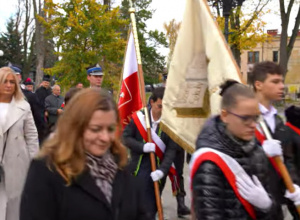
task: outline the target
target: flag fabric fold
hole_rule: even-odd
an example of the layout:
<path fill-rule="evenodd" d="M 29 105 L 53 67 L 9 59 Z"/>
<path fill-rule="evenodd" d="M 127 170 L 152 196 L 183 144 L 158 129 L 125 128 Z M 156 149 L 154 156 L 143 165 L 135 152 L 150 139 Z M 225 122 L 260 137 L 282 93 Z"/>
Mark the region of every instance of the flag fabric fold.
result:
<path fill-rule="evenodd" d="M 197 136 L 207 117 L 213 114 L 219 113 L 221 96 L 218 95 L 219 85 L 227 79 L 233 79 L 241 82 L 241 78 L 239 70 L 219 28 L 211 14 L 208 6 L 205 0 L 186 0 L 186 9 L 177 40 L 169 70 L 167 83 L 163 101 L 162 126 L 162 130 L 168 134 L 173 140 L 190 153 L 194 151 Z"/>
<path fill-rule="evenodd" d="M 132 113 L 141 109 L 142 107 L 142 103 L 140 93 L 139 83 L 138 76 L 138 66 L 136 52 L 134 43 L 134 39 L 132 31 L 130 31 L 126 52 L 124 65 L 123 70 L 121 87 L 120 92 L 118 105 L 119 113 L 123 129 L 130 121 Z"/>

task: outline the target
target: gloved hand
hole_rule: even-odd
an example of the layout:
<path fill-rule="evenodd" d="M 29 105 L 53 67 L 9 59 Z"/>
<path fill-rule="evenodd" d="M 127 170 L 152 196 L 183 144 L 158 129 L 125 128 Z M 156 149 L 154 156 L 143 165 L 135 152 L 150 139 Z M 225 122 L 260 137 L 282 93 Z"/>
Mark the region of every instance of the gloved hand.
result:
<path fill-rule="evenodd" d="M 153 181 L 154 182 L 159 180 L 163 178 L 164 177 L 164 173 L 160 170 L 158 169 L 152 172 L 151 173 L 150 175 Z"/>
<path fill-rule="evenodd" d="M 241 176 L 236 178 L 236 182 L 238 190 L 241 196 L 251 204 L 256 207 L 262 210 L 268 210 L 271 206 L 272 205 L 272 201 L 267 193 L 256 176 L 253 176 L 252 179 L 247 175 L 243 175 Z"/>
<path fill-rule="evenodd" d="M 143 152 L 147 153 L 154 152 L 155 152 L 155 144 L 153 143 L 148 142 L 144 144 L 143 148 Z"/>
<path fill-rule="evenodd" d="M 272 139 L 270 140 L 265 140 L 262 145 L 263 148 L 266 154 L 270 157 L 278 156 L 282 156 L 282 151 L 281 142 L 277 140 Z"/>
<path fill-rule="evenodd" d="M 289 199 L 294 202 L 294 203 L 296 206 L 300 205 L 300 187 L 298 185 L 294 184 L 295 191 L 292 193 L 291 193 L 287 190 L 286 189 L 285 197 Z"/>

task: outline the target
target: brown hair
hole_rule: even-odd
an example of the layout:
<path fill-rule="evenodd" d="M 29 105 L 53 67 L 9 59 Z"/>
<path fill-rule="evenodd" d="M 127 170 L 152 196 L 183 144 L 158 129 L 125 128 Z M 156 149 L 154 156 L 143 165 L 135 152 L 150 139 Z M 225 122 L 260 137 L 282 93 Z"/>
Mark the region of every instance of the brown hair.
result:
<path fill-rule="evenodd" d="M 220 95 L 222 96 L 221 107 L 223 109 L 229 110 L 229 109 L 233 108 L 237 105 L 238 101 L 238 98 L 244 98 L 255 99 L 255 94 L 253 90 L 246 85 L 240 83 L 234 80 L 228 80 L 225 82 L 220 86 L 221 90 Z"/>
<path fill-rule="evenodd" d="M 268 74 L 275 75 L 279 75 L 283 76 L 284 74 L 283 70 L 279 64 L 269 61 L 265 61 L 263 62 L 262 62 L 255 64 L 253 69 L 250 75 L 250 80 L 252 84 L 255 91 L 256 91 L 255 82 L 257 81 L 264 82 L 266 79 Z"/>
<path fill-rule="evenodd" d="M 15 90 L 13 96 L 17 101 L 24 99 L 24 96 L 21 90 L 19 83 L 18 78 L 13 70 L 9 67 L 3 67 L 1 68 L 0 69 L 0 84 L 4 84 L 4 83 L 6 79 L 9 74 L 13 75 L 14 79 L 16 83 L 15 86 Z"/>
<path fill-rule="evenodd" d="M 72 97 L 76 96 L 74 95 L 76 94 L 83 89 L 79 88 L 70 88 L 68 92 L 66 93 L 64 101 L 65 101 L 65 105 L 67 105 Z"/>
<path fill-rule="evenodd" d="M 86 158 L 83 146 L 83 134 L 87 127 L 94 112 L 98 110 L 107 111 L 113 110 L 116 114 L 117 118 L 117 123 L 118 125 L 120 120 L 117 107 L 110 94 L 102 90 L 92 88 L 88 89 L 83 89 L 72 98 L 66 107 L 63 115 L 58 119 L 57 128 L 53 137 L 44 143 L 39 157 L 47 158 L 49 165 L 53 164 L 62 177 L 66 180 L 67 184 L 71 184 L 71 180 L 83 172 L 85 168 L 85 158 Z M 127 163 L 127 149 L 122 145 L 117 137 L 111 146 L 110 150 L 117 160 L 119 168 L 123 168 Z"/>

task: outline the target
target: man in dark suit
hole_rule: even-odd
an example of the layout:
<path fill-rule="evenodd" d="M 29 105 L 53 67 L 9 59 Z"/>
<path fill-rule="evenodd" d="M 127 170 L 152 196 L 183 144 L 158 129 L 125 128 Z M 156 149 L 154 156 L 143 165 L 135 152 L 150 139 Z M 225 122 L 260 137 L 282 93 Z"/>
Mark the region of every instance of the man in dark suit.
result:
<path fill-rule="evenodd" d="M 52 94 L 45 98 L 45 106 L 46 110 L 48 113 L 48 125 L 51 127 L 55 125 L 59 115 L 63 113 L 62 105 L 64 101 L 64 99 L 61 95 L 60 97 L 60 86 L 54 84 Z"/>
<path fill-rule="evenodd" d="M 48 75 L 44 75 L 43 80 L 41 86 L 35 91 L 37 92 L 35 92 L 41 104 L 41 105 L 45 107 L 45 100 L 47 96 L 51 95 L 52 91 L 51 93 L 50 82 L 50 76 Z"/>
<path fill-rule="evenodd" d="M 39 139 L 40 144 L 41 144 L 45 137 L 46 129 L 46 123 L 44 119 L 43 120 L 44 109 L 42 105 L 40 103 L 36 94 L 32 92 L 34 83 L 32 82 L 30 78 L 29 78 L 24 81 L 25 88 L 26 89 L 22 90 L 24 95 L 25 95 L 26 99 L 30 105 L 33 116 L 38 133 Z"/>
<path fill-rule="evenodd" d="M 153 182 L 158 180 L 161 184 L 161 191 L 165 181 L 165 177 L 167 176 L 172 163 L 175 157 L 177 146 L 173 140 L 165 133 L 161 131 L 159 123 L 161 118 L 162 108 L 162 101 L 164 93 L 164 89 L 165 88 L 161 87 L 154 90 L 152 96 L 150 103 L 151 107 L 148 109 L 150 120 L 151 128 L 157 135 L 164 144 L 165 144 L 166 148 L 161 161 L 156 156 L 157 166 L 157 170 L 152 172 L 151 173 L 150 152 L 156 152 L 154 143 L 146 143 L 143 139 L 142 135 L 134 120 L 132 120 L 126 127 L 123 133 L 123 139 L 125 146 L 130 149 L 131 156 L 131 160 L 129 164 L 129 168 L 130 172 L 140 180 L 144 181 L 145 191 L 146 196 L 145 201 L 148 213 L 149 218 L 153 220 L 155 219 L 156 209 L 155 196 L 154 191 L 154 187 Z"/>

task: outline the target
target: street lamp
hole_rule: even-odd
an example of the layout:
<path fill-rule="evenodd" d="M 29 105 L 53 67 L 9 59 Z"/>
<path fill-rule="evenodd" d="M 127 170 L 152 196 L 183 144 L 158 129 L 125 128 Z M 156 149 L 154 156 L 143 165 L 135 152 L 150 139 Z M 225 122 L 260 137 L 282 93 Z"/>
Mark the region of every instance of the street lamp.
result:
<path fill-rule="evenodd" d="M 222 0 L 223 8 L 223 17 L 225 18 L 225 22 L 224 33 L 226 41 L 228 42 L 229 30 L 228 26 L 228 22 L 231 10 L 236 7 L 241 7 L 243 3 L 246 0 Z"/>
<path fill-rule="evenodd" d="M 0 51 L 0 56 L 3 56 L 4 54 L 4 53 L 1 49 Z"/>
<path fill-rule="evenodd" d="M 232 10 L 233 6 L 233 0 L 223 0 L 223 16 L 225 19 L 224 33 L 226 41 L 228 42 L 228 38 L 229 32 L 228 22 L 231 10 Z"/>

